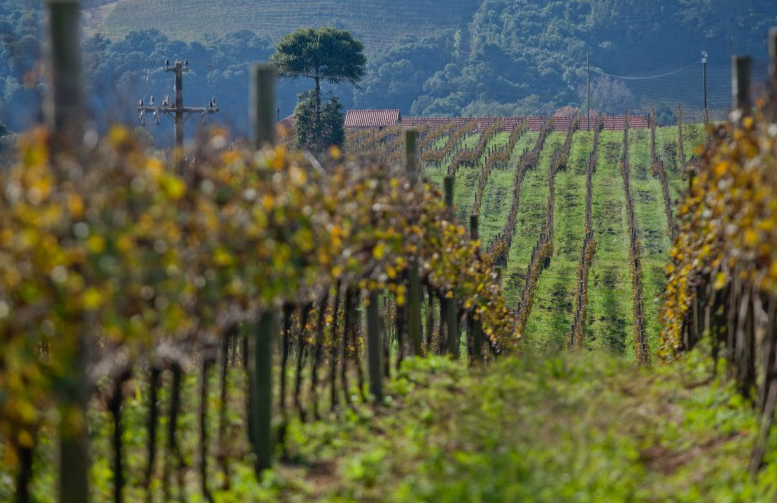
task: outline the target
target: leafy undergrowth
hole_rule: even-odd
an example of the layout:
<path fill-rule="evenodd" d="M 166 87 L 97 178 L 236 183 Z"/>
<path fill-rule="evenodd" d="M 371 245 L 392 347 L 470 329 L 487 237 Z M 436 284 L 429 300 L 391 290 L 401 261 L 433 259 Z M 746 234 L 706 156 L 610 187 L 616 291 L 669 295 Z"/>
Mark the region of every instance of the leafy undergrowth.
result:
<path fill-rule="evenodd" d="M 537 359 L 527 357 L 505 359 L 481 371 L 469 372 L 462 365 L 442 359 L 408 362 L 400 378 L 391 384 L 392 400 L 386 408 L 359 410 L 343 423 L 322 423 L 291 428 L 290 454 L 295 461 L 281 466 L 264 481 L 273 485 L 275 496 L 284 501 L 437 502 L 487 501 L 560 502 L 766 501 L 771 499 L 777 475 L 775 464 L 767 465 L 756 483 L 748 478 L 747 468 L 756 430 L 755 414 L 732 389 L 711 376 L 712 362 L 693 354 L 681 363 L 639 371 L 622 360 L 599 352 Z"/>
<path fill-rule="evenodd" d="M 265 473 L 260 483 L 255 482 L 250 455 L 230 464 L 230 489 L 225 492 L 219 474 L 211 482 L 215 502 L 592 502 L 770 502 L 777 487 L 777 461 L 772 456 L 756 481 L 749 479 L 747 468 L 757 429 L 755 413 L 734 391 L 712 376 L 712 363 L 698 352 L 669 365 L 637 370 L 624 359 L 601 351 L 551 356 L 506 357 L 483 369 L 468 369 L 465 364 L 438 357 L 406 360 L 398 377 L 388 384 L 388 401 L 382 406 L 364 405 L 343 409 L 337 418 L 307 424 L 293 423 L 288 426 L 286 451 L 274 469 Z M 144 425 L 138 402 L 131 399 L 126 410 L 129 486 L 124 494 L 141 502 L 140 476 L 143 466 Z M 93 439 L 95 467 L 92 480 L 94 501 L 110 501 L 111 475 L 108 423 L 96 425 L 104 433 Z M 53 501 L 53 455 L 39 460 L 34 501 Z M 181 437 L 183 454 L 193 464 L 196 441 L 194 414 L 185 413 L 180 428 L 193 433 Z M 185 501 L 200 502 L 199 479 L 192 468 L 185 477 Z M 243 436 L 242 417 L 230 417 L 230 434 L 236 442 Z M 0 468 L 0 494 L 9 497 L 9 475 Z M 777 452 L 777 442 L 772 441 L 769 452 Z"/>

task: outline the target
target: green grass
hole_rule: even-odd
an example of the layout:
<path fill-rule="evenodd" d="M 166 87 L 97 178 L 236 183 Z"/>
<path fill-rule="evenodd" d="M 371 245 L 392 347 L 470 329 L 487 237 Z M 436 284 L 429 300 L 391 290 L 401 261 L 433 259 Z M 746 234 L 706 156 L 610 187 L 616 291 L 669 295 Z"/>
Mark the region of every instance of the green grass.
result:
<path fill-rule="evenodd" d="M 574 315 L 574 304 L 577 268 L 585 232 L 586 171 L 589 156 L 592 146 L 593 133 L 585 132 L 576 132 L 573 138 L 567 170 L 556 173 L 556 193 L 554 221 L 554 254 L 549 268 L 541 273 L 536 292 L 533 306 L 526 328 L 526 338 L 533 347 L 556 349 L 564 346 L 567 333 L 571 327 Z"/>
<path fill-rule="evenodd" d="M 447 174 L 452 159 L 455 154 L 451 153 L 446 159 L 439 163 L 429 162 L 424 163 L 423 169 L 424 175 L 429 180 L 437 187 L 441 190 L 443 190 L 444 179 Z M 460 139 L 458 144 L 461 149 L 466 149 L 471 148 L 479 142 L 480 135 L 477 133 L 466 135 Z M 454 196 L 461 195 L 454 190 Z M 457 207 L 459 203 L 455 200 Z"/>
<path fill-rule="evenodd" d="M 706 136 L 703 124 L 683 124 L 683 130 L 684 136 L 683 140 L 686 158 L 689 162 L 693 159 L 697 159 L 696 151 L 696 147 L 704 143 Z"/>
<path fill-rule="evenodd" d="M 302 424 L 294 419 L 288 427 L 286 457 L 257 482 L 252 474 L 251 456 L 238 456 L 230 464 L 230 491 L 223 491 L 213 457 L 210 462 L 215 503 L 252 502 L 400 503 L 405 502 L 647 502 L 771 502 L 777 480 L 777 466 L 772 455 L 756 481 L 748 478 L 747 465 L 757 429 L 757 416 L 751 407 L 712 374 L 712 363 L 697 351 L 678 362 L 642 370 L 604 352 L 564 354 L 547 358 L 528 352 L 523 357 L 505 357 L 482 369 L 439 357 L 406 360 L 397 378 L 386 384 L 388 400 L 384 406 L 356 405 L 320 421 Z M 111 502 L 110 451 L 107 444 L 111 429 L 109 415 L 96 407 L 92 412 L 93 503 Z M 126 501 L 145 501 L 140 485 L 145 412 L 132 395 L 124 405 L 129 474 Z M 196 429 L 195 382 L 192 378 L 185 383 L 185 412 L 181 420 L 181 448 L 188 462 L 195 462 Z M 34 502 L 55 501 L 53 442 L 44 439 L 47 449 L 34 482 Z M 246 447 L 240 412 L 230 418 L 230 445 L 240 453 Z M 186 501 L 201 502 L 195 464 L 185 470 Z M 11 501 L 9 469 L 0 464 L 0 501 Z M 768 447 L 772 453 L 777 446 L 774 434 Z M 717 368 L 717 376 L 725 375 L 725 369 Z"/>
<path fill-rule="evenodd" d="M 450 137 L 450 135 L 443 135 L 434 140 L 434 141 L 431 146 L 431 148 L 438 149 L 443 147 L 447 142 Z"/>
<path fill-rule="evenodd" d="M 353 4 L 344 0 L 312 0 L 304 2 L 286 2 L 275 0 L 233 0 L 227 4 L 205 0 L 189 0 L 182 2 L 167 0 L 117 0 L 97 9 L 87 9 L 87 32 L 99 32 L 112 38 L 122 37 L 132 30 L 156 28 L 170 37 L 196 41 L 211 33 L 215 35 L 246 29 L 270 36 L 275 41 L 282 35 L 300 27 L 338 26 L 349 30 L 364 43 L 367 53 L 388 45 L 401 36 L 457 27 L 475 6 L 473 0 L 455 0 L 442 4 L 404 0 L 388 3 L 378 0 L 367 0 L 359 3 L 359 8 L 353 8 Z"/>
<path fill-rule="evenodd" d="M 641 246 L 643 285 L 643 301 L 647 340 L 652 352 L 658 349 L 660 331 L 658 315 L 660 298 L 665 282 L 663 269 L 669 258 L 668 252 L 670 241 L 662 191 L 661 182 L 651 174 L 650 159 L 650 130 L 630 130 L 629 135 L 629 161 L 631 193 L 633 198 L 637 232 Z"/>
<path fill-rule="evenodd" d="M 512 198 L 512 190 L 515 173 L 515 168 L 519 159 L 525 149 L 530 148 L 535 144 L 538 136 L 538 132 L 526 132 L 517 142 L 513 150 L 508 169 L 493 169 L 487 182 L 482 201 L 479 221 L 481 238 L 484 248 L 490 244 L 495 236 L 502 231 L 504 224 L 509 212 Z"/>
<path fill-rule="evenodd" d="M 632 328 L 633 324 L 633 307 L 629 261 L 628 226 L 625 213 L 625 196 L 619 166 L 622 150 L 622 132 L 617 131 L 611 132 L 603 131 L 600 135 L 597 168 L 593 175 L 593 228 L 597 246 L 596 253 L 589 274 L 588 288 L 589 302 L 586 336 L 586 346 L 590 348 L 604 348 L 615 352 L 633 354 Z"/>
<path fill-rule="evenodd" d="M 538 161 L 538 165 L 527 171 L 521 187 L 517 222 L 514 237 L 510 249 L 503 283 L 506 288 L 505 295 L 508 307 L 515 309 L 519 300 L 533 248 L 539 240 L 545 221 L 547 210 L 549 187 L 550 164 L 553 153 L 561 147 L 565 139 L 566 132 L 553 132 L 548 135 Z"/>
<path fill-rule="evenodd" d="M 491 147 L 497 147 L 505 144 L 510 134 L 503 132 L 496 135 L 491 139 L 474 167 L 464 165 L 460 165 L 457 170 L 454 193 L 456 205 L 456 215 L 460 222 L 465 223 L 468 227 L 471 212 L 477 188 L 478 179 L 486 159 L 486 150 Z"/>
<path fill-rule="evenodd" d="M 656 149 L 657 155 L 664 161 L 670 188 L 670 196 L 673 202 L 682 201 L 686 191 L 688 182 L 684 180 L 684 176 L 681 172 L 679 157 L 678 145 L 677 126 L 657 128 L 656 135 Z M 673 213 L 676 218 L 676 203 L 673 209 Z M 690 153 L 686 149 L 686 156 Z M 687 127 L 688 126 L 684 126 L 684 131 Z"/>

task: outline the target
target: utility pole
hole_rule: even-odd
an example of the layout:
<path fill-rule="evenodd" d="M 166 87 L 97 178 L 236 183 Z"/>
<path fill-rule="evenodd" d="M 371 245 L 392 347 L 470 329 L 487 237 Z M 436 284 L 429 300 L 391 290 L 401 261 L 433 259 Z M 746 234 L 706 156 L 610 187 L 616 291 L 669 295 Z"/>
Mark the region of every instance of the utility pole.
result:
<path fill-rule="evenodd" d="M 708 116 L 707 97 L 707 60 L 708 54 L 706 51 L 702 51 L 703 82 L 703 105 L 705 120 L 705 124 Z"/>
<path fill-rule="evenodd" d="M 157 124 L 159 115 L 164 114 L 174 121 L 176 167 L 178 172 L 182 173 L 184 138 L 184 124 L 189 115 L 196 113 L 201 114 L 205 123 L 208 114 L 213 114 L 219 111 L 214 97 L 210 101 L 207 107 L 184 107 L 183 100 L 183 73 L 189 71 L 187 59 L 183 62 L 177 59 L 171 67 L 169 60 L 166 60 L 164 70 L 168 72 L 174 72 L 175 79 L 174 90 L 174 102 L 170 102 L 168 96 L 164 99 L 161 106 L 154 106 L 154 99 L 152 95 L 147 106 L 141 98 L 137 109 L 140 115 L 141 124 L 145 126 L 145 114 L 151 113 Z"/>
<path fill-rule="evenodd" d="M 586 120 L 587 127 L 587 131 L 591 131 L 590 118 L 590 60 L 590 47 L 587 51 L 587 122 Z"/>

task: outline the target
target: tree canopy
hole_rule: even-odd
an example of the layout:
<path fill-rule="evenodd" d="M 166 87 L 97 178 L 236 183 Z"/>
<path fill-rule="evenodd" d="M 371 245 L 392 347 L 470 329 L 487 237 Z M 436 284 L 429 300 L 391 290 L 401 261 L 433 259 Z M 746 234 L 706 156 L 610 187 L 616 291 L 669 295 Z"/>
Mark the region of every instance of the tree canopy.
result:
<path fill-rule="evenodd" d="M 271 56 L 271 60 L 276 67 L 280 76 L 294 80 L 300 77 L 314 78 L 315 85 L 314 92 L 315 114 L 316 120 L 320 120 L 321 100 L 321 79 L 334 85 L 347 82 L 356 86 L 365 72 L 366 58 L 363 53 L 363 45 L 352 37 L 350 32 L 330 27 L 318 28 L 301 28 L 283 36 L 275 46 L 276 52 Z"/>
<path fill-rule="evenodd" d="M 322 117 L 321 96 L 321 80 L 334 84 L 347 83 L 357 86 L 365 71 L 366 59 L 363 53 L 363 45 L 352 37 L 349 31 L 328 27 L 318 29 L 310 28 L 297 29 L 293 32 L 283 36 L 275 46 L 276 52 L 271 56 L 271 60 L 276 67 L 280 76 L 294 80 L 300 77 L 314 78 L 315 85 L 312 96 L 312 104 L 308 95 L 300 96 L 300 101 L 295 110 L 295 122 L 297 130 L 297 143 L 301 146 L 314 147 L 319 151 L 328 146 L 343 142 L 337 140 L 337 128 L 332 129 L 338 121 L 342 123 L 341 112 L 342 105 L 336 98 L 327 105 L 327 118 Z"/>
<path fill-rule="evenodd" d="M 300 29 L 283 36 L 275 46 L 276 52 L 270 57 L 279 72 L 280 76 L 295 79 L 299 77 L 308 77 L 317 80 L 321 79 L 333 84 L 347 82 L 356 85 L 363 76 L 366 62 L 361 42 L 354 39 L 348 31 L 329 27 L 319 29 L 309 28 Z"/>

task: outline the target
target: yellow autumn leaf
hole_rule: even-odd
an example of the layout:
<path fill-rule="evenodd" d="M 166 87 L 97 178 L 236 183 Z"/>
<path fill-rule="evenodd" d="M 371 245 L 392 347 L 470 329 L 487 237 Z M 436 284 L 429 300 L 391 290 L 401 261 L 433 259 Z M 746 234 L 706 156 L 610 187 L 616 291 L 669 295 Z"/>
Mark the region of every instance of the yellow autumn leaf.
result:
<path fill-rule="evenodd" d="M 97 289 L 93 287 L 88 287 L 84 292 L 82 298 L 83 302 L 83 306 L 85 310 L 92 311 L 98 309 L 103 303 L 103 298 L 101 294 Z"/>
<path fill-rule="evenodd" d="M 715 281 L 713 287 L 716 290 L 720 290 L 726 286 L 727 282 L 726 275 L 722 272 L 720 272 L 716 274 Z"/>
<path fill-rule="evenodd" d="M 132 238 L 126 235 L 122 235 L 117 241 L 117 247 L 120 252 L 125 253 L 131 250 L 134 244 Z"/>
<path fill-rule="evenodd" d="M 146 168 L 148 172 L 152 174 L 154 178 L 161 176 L 164 171 L 164 167 L 162 163 L 157 157 L 152 157 L 147 160 L 146 164 Z"/>
<path fill-rule="evenodd" d="M 757 243 L 758 237 L 757 232 L 752 229 L 746 229 L 744 233 L 744 242 L 748 247 L 752 247 Z"/>
<path fill-rule="evenodd" d="M 127 128 L 121 126 L 115 125 L 109 130 L 108 134 L 108 138 L 111 143 L 115 146 L 121 145 L 123 143 L 129 138 L 129 133 Z"/>
<path fill-rule="evenodd" d="M 373 257 L 377 260 L 379 260 L 383 258 L 385 254 L 385 244 L 383 243 L 378 243 L 373 249 Z"/>
<path fill-rule="evenodd" d="M 19 433 L 17 440 L 20 446 L 24 448 L 29 448 L 33 447 L 34 442 L 31 434 L 27 431 L 23 431 Z"/>
<path fill-rule="evenodd" d="M 86 246 L 87 250 L 95 254 L 103 252 L 105 248 L 106 244 L 105 237 L 98 235 L 92 235 L 87 239 Z"/>
<path fill-rule="evenodd" d="M 82 198 L 77 194 L 72 193 L 68 195 L 68 210 L 72 219 L 79 219 L 83 218 L 84 212 L 84 204 Z"/>
<path fill-rule="evenodd" d="M 214 262 L 218 265 L 222 267 L 230 266 L 234 263 L 234 259 L 232 255 L 227 252 L 223 247 L 218 247 L 214 252 Z"/>
<path fill-rule="evenodd" d="M 164 179 L 163 185 L 163 189 L 166 194 L 173 200 L 177 200 L 183 197 L 186 191 L 186 187 L 184 182 L 179 178 L 175 176 L 169 176 Z"/>
<path fill-rule="evenodd" d="M 265 212 L 270 212 L 272 209 L 274 205 L 275 201 L 274 196 L 271 194 L 267 194 L 263 196 L 262 201 L 262 206 Z"/>
<path fill-rule="evenodd" d="M 726 174 L 730 167 L 730 163 L 727 161 L 721 161 L 715 165 L 714 169 L 714 173 L 716 177 L 721 178 Z"/>

